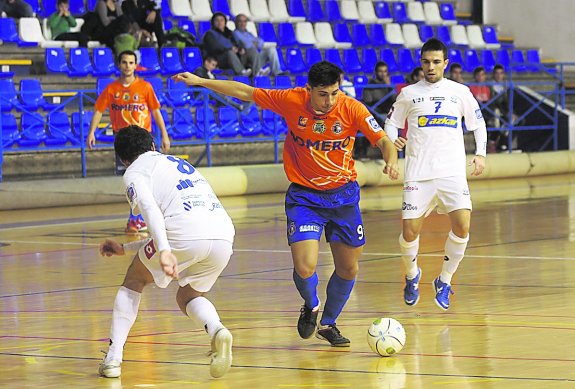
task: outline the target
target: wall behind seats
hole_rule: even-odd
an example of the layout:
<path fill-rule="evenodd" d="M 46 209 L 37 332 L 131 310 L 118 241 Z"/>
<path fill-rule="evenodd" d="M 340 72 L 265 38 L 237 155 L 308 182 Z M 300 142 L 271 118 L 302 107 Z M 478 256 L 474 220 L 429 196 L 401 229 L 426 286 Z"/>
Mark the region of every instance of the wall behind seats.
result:
<path fill-rule="evenodd" d="M 542 47 L 542 58 L 553 58 L 558 61 L 565 62 L 575 62 L 575 52 L 573 43 L 575 39 L 575 26 L 572 22 L 575 15 L 575 0 L 483 0 L 484 24 L 495 24 L 499 26 L 498 35 L 513 37 L 517 47 Z"/>

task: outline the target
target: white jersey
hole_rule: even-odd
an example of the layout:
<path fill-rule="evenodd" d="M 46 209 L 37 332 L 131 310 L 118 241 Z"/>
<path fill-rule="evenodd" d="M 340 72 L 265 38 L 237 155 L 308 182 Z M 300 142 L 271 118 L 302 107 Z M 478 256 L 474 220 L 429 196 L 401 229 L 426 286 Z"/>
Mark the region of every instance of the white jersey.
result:
<path fill-rule="evenodd" d="M 207 181 L 193 166 L 183 159 L 153 151 L 149 151 L 139 156 L 127 169 L 123 177 L 127 198 L 134 212 L 142 213 L 158 250 L 171 249 L 174 243 L 203 239 L 222 239 L 233 243 L 235 231 L 231 220 Z"/>
<path fill-rule="evenodd" d="M 424 80 L 412 85 L 403 88 L 387 117 L 385 124 L 400 128 L 404 128 L 407 119 L 407 142 L 405 154 L 405 181 L 422 181 L 431 179 L 458 176 L 466 176 L 466 160 L 462 126 L 462 118 L 465 118 L 465 124 L 468 131 L 474 131 L 481 128 L 485 129 L 485 122 L 478 104 L 467 86 L 445 79 L 434 83 L 430 83 Z"/>

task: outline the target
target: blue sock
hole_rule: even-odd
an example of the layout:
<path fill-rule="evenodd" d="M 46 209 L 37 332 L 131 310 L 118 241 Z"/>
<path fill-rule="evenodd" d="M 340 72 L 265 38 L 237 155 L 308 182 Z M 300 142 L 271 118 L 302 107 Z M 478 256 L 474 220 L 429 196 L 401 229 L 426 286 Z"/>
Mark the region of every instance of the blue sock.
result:
<path fill-rule="evenodd" d="M 320 323 L 322 325 L 334 325 L 336 321 L 347 301 L 354 286 L 355 280 L 346 280 L 338 276 L 334 271 L 328 283 L 327 290 L 327 297 Z"/>
<path fill-rule="evenodd" d="M 304 279 L 299 276 L 295 270 L 293 272 L 293 279 L 296 286 L 301 296 L 305 302 L 305 306 L 309 308 L 314 308 L 319 305 L 319 301 L 316 290 L 318 283 L 318 277 L 316 272 L 310 278 Z"/>

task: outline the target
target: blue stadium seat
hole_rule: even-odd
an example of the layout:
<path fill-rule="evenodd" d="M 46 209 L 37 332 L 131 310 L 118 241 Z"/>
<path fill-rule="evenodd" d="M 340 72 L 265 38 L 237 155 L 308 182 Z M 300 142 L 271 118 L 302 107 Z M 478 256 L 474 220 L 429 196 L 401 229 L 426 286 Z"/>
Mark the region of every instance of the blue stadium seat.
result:
<path fill-rule="evenodd" d="M 191 102 L 191 95 L 186 84 L 182 82 L 178 82 L 174 81 L 171 77 L 167 77 L 167 84 L 166 101 L 171 105 L 175 107 L 180 107 L 185 105 Z"/>
<path fill-rule="evenodd" d="M 48 119 L 47 136 L 44 141 L 47 146 L 60 146 L 64 145 L 70 141 L 74 140 L 75 137 L 72 130 L 69 118 L 66 112 L 62 111 L 56 111 L 48 114 Z"/>
<path fill-rule="evenodd" d="M 537 72 L 543 69 L 538 49 L 529 49 L 527 50 L 526 51 L 526 61 L 528 68 L 529 71 L 533 72 Z M 544 68 L 548 71 L 551 70 L 548 68 Z"/>
<path fill-rule="evenodd" d="M 109 77 L 101 77 L 103 78 L 98 78 L 96 81 L 96 87 L 97 95 L 99 96 L 103 91 L 106 87 L 106 86 L 114 81 L 114 79 Z"/>
<path fill-rule="evenodd" d="M 355 87 L 356 97 L 356 99 L 361 100 L 363 96 L 362 95 L 364 90 L 363 86 L 368 84 L 369 80 L 367 76 L 363 75 L 359 75 L 354 77 L 354 79 L 353 83 Z"/>
<path fill-rule="evenodd" d="M 369 28 L 371 40 L 374 46 L 377 47 L 389 46 L 389 43 L 386 38 L 383 26 L 380 24 L 371 24 Z"/>
<path fill-rule="evenodd" d="M 512 67 L 513 71 L 521 72 L 525 72 L 528 71 L 528 66 L 527 68 L 524 56 L 523 51 L 518 49 L 516 49 L 512 51 L 511 55 Z"/>
<path fill-rule="evenodd" d="M 86 47 L 80 47 L 76 48 L 70 49 L 69 55 L 70 65 L 70 70 L 69 75 L 75 77 L 84 77 L 88 75 L 92 75 L 94 70 L 91 62 L 90 55 Z"/>
<path fill-rule="evenodd" d="M 400 66 L 400 71 L 403 73 L 411 73 L 416 66 L 411 49 L 401 48 L 398 51 L 398 62 Z"/>
<path fill-rule="evenodd" d="M 287 70 L 287 66 L 283 56 L 282 50 L 278 47 L 276 47 L 276 51 L 281 72 L 285 72 Z"/>
<path fill-rule="evenodd" d="M 198 37 L 195 26 L 194 22 L 190 20 L 186 19 L 180 19 L 182 18 L 178 19 L 178 27 L 187 32 L 191 34 L 198 40 L 201 37 Z"/>
<path fill-rule="evenodd" d="M 88 11 L 94 11 L 98 0 L 87 0 L 86 3 Z M 161 0 L 164 1 L 168 1 L 166 0 Z"/>
<path fill-rule="evenodd" d="M 247 137 L 252 136 L 257 136 L 263 133 L 263 127 L 262 123 L 260 119 L 259 112 L 255 105 L 251 105 L 247 113 L 242 113 L 240 117 L 241 120 L 240 125 L 240 135 Z"/>
<path fill-rule="evenodd" d="M 305 86 L 307 83 L 308 79 L 307 75 L 298 75 L 295 77 L 294 84 L 297 87 L 305 87 Z"/>
<path fill-rule="evenodd" d="M 4 78 L 0 80 L 0 104 L 2 112 L 7 112 L 13 110 L 11 109 L 19 106 L 18 99 L 14 83 L 13 78 Z"/>
<path fill-rule="evenodd" d="M 230 107 L 221 107 L 218 111 L 218 119 L 220 123 L 220 131 L 217 135 L 221 138 L 234 138 L 240 134 L 240 119 L 238 116 L 238 110 L 234 108 Z"/>
<path fill-rule="evenodd" d="M 498 45 L 500 44 L 499 40 L 497 36 L 496 28 L 492 26 L 484 25 L 482 29 L 483 34 L 483 38 L 486 44 L 489 45 Z M 487 46 L 490 47 L 492 46 Z"/>
<path fill-rule="evenodd" d="M 397 85 L 398 84 L 406 84 L 406 79 L 404 75 L 402 74 L 396 74 L 390 76 L 390 80 L 391 84 Z"/>
<path fill-rule="evenodd" d="M 0 18 L 0 40 L 4 43 L 2 44 L 9 43 L 17 43 L 20 41 L 19 37 L 16 23 L 13 18 L 5 17 L 7 18 Z"/>
<path fill-rule="evenodd" d="M 381 60 L 385 62 L 388 66 L 389 73 L 394 73 L 400 71 L 396 57 L 394 52 L 393 49 L 389 48 L 383 48 L 380 52 L 380 56 Z"/>
<path fill-rule="evenodd" d="M 395 2 L 392 6 L 392 10 L 394 22 L 404 24 L 402 23 L 407 23 L 411 22 L 407 14 L 406 4 L 403 2 Z"/>
<path fill-rule="evenodd" d="M 373 73 L 375 68 L 375 64 L 379 61 L 377 54 L 377 52 L 372 48 L 366 48 L 362 49 L 362 60 L 364 73 L 369 74 Z"/>
<path fill-rule="evenodd" d="M 482 66 L 477 51 L 474 49 L 467 49 L 469 50 L 465 50 L 464 57 L 464 62 L 463 67 L 465 71 L 472 72 L 477 66 Z"/>
<path fill-rule="evenodd" d="M 234 81 L 243 83 L 247 85 L 251 85 L 250 78 L 251 77 L 238 75 L 232 77 Z"/>
<path fill-rule="evenodd" d="M 200 49 L 197 47 L 185 47 L 182 52 L 185 67 L 188 71 L 193 72 L 197 68 L 202 66 L 203 62 Z"/>
<path fill-rule="evenodd" d="M 57 0 L 42 0 L 41 2 L 42 4 L 40 10 L 40 12 L 36 15 L 42 18 L 48 18 L 54 13 L 57 11 Z M 34 8 L 34 5 L 31 6 Z"/>
<path fill-rule="evenodd" d="M 338 49 L 330 48 L 324 51 L 325 60 L 330 62 L 342 69 L 344 68 L 339 51 Z"/>
<path fill-rule="evenodd" d="M 212 9 L 213 13 L 220 12 L 224 14 L 229 18 L 227 19 L 233 19 L 234 17 L 231 13 L 229 5 L 227 0 L 213 0 L 211 1 L 212 5 Z"/>
<path fill-rule="evenodd" d="M 505 49 L 498 49 L 496 55 L 496 62 L 504 67 L 505 71 L 509 71 L 510 70 L 510 66 L 511 60 L 509 54 L 509 52 Z"/>
<path fill-rule="evenodd" d="M 454 22 L 456 23 L 457 21 L 454 8 L 452 3 L 448 2 L 444 2 L 439 4 L 440 8 L 440 12 L 441 18 L 445 21 L 453 23 Z"/>
<path fill-rule="evenodd" d="M 76 138 L 80 139 L 81 135 L 83 135 L 82 143 L 86 137 L 89 132 L 90 125 L 93 115 L 93 111 L 84 111 L 82 115 L 80 115 L 80 112 L 73 112 L 71 116 L 72 116 L 72 129 L 74 134 Z M 96 133 L 96 137 L 98 140 L 102 140 L 98 135 L 100 131 L 97 128 Z M 82 119 L 82 123 L 80 125 L 80 118 Z M 113 135 L 112 137 L 113 141 Z"/>
<path fill-rule="evenodd" d="M 162 19 L 163 27 L 164 31 L 168 31 L 173 28 L 173 23 L 170 19 L 163 17 Z"/>
<path fill-rule="evenodd" d="M 326 21 L 327 19 L 324 13 L 319 0 L 308 0 L 307 3 L 307 15 L 308 13 L 307 21 L 314 23 L 319 22 Z"/>
<path fill-rule="evenodd" d="M 279 23 L 278 25 L 279 43 L 281 47 L 299 46 L 299 43 L 297 41 L 293 24 L 289 23 Z"/>
<path fill-rule="evenodd" d="M 165 89 L 163 80 L 159 77 L 148 77 L 143 79 L 148 82 L 152 85 L 152 86 L 160 104 L 163 105 L 166 103 Z"/>
<path fill-rule="evenodd" d="M 279 75 L 275 77 L 274 85 L 276 88 L 280 88 L 284 89 L 291 88 L 292 86 L 291 78 L 289 76 L 285 75 Z"/>
<path fill-rule="evenodd" d="M 186 108 L 174 108 L 172 112 L 172 129 L 170 132 L 170 136 L 175 140 L 191 139 L 192 137 L 197 135 L 198 129 L 195 123 L 194 119 L 190 110 Z"/>
<path fill-rule="evenodd" d="M 2 148 L 9 148 L 13 146 L 16 141 L 20 139 L 20 134 L 18 130 L 16 119 L 13 114 L 5 113 L 1 113 L 1 120 L 2 142 Z"/>
<path fill-rule="evenodd" d="M 180 55 L 180 49 L 173 47 L 164 47 L 160 48 L 162 64 L 161 73 L 163 75 L 172 75 L 184 71 Z"/>
<path fill-rule="evenodd" d="M 26 4 L 27 3 L 32 7 L 32 11 L 38 15 L 36 16 L 40 16 L 42 12 L 42 8 L 40 5 L 40 1 L 38 0 L 26 0 Z"/>
<path fill-rule="evenodd" d="M 81 17 L 85 14 L 86 14 L 87 10 L 84 3 L 84 0 L 69 0 L 69 10 L 72 15 L 76 17 Z M 43 0 L 44 3 L 45 0 Z"/>
<path fill-rule="evenodd" d="M 196 110 L 196 122 L 198 129 L 197 137 L 202 139 L 206 139 L 215 135 L 218 129 L 218 126 L 216 122 L 215 117 L 213 110 L 209 107 L 207 107 L 207 117 L 205 108 L 201 107 Z"/>
<path fill-rule="evenodd" d="M 45 51 L 45 55 L 46 67 L 49 72 L 56 73 L 63 73 L 70 76 L 70 69 L 67 62 L 65 53 L 63 48 L 47 48 Z"/>
<path fill-rule="evenodd" d="M 260 22 L 258 26 L 258 36 L 265 42 L 273 42 L 279 44 L 279 41 L 275 31 L 273 23 L 267 22 Z"/>
<path fill-rule="evenodd" d="M 353 74 L 355 73 L 359 73 L 363 71 L 363 66 L 360 60 L 357 50 L 354 48 L 343 49 L 343 68 L 345 72 Z"/>
<path fill-rule="evenodd" d="M 166 19 L 172 19 L 175 17 L 174 16 L 171 11 L 169 0 L 161 0 L 161 15 L 163 20 Z M 97 0 L 89 0 L 88 0 L 88 6 L 90 3 L 90 1 L 93 1 L 95 4 Z M 90 8 L 91 11 L 94 8 Z"/>
<path fill-rule="evenodd" d="M 306 61 L 308 70 L 313 64 L 323 61 L 320 50 L 316 48 L 307 48 L 306 51 Z"/>
<path fill-rule="evenodd" d="M 325 3 L 325 17 L 328 22 L 333 23 L 337 23 L 342 21 L 343 19 L 340 10 L 339 6 L 339 2 L 336 0 L 326 0 Z"/>
<path fill-rule="evenodd" d="M 153 47 L 140 47 L 140 66 L 145 68 L 137 71 L 138 75 L 144 76 L 157 74 L 161 69 L 158 56 L 157 49 Z"/>
<path fill-rule="evenodd" d="M 425 42 L 436 35 L 435 34 L 432 26 L 423 24 L 419 26 L 419 33 L 421 41 Z"/>
<path fill-rule="evenodd" d="M 443 42 L 447 47 L 449 47 L 453 45 L 450 31 L 449 26 L 437 26 L 437 38 Z"/>
<path fill-rule="evenodd" d="M 489 50 L 483 50 L 481 53 L 481 61 L 487 73 L 488 72 L 492 72 L 493 69 L 496 63 L 495 58 L 493 51 Z"/>
<path fill-rule="evenodd" d="M 271 110 L 263 109 L 262 112 L 263 134 L 271 136 L 285 134 L 288 132 L 288 129 L 283 118 L 276 114 Z"/>
<path fill-rule="evenodd" d="M 20 100 L 24 109 L 35 111 L 39 108 L 46 108 L 51 105 L 44 99 L 41 83 L 38 79 L 20 79 Z"/>
<path fill-rule="evenodd" d="M 352 42 L 354 47 L 359 48 L 357 47 L 371 46 L 372 44 L 371 40 L 368 34 L 367 29 L 365 24 L 357 23 L 352 24 L 351 36 Z"/>
<path fill-rule="evenodd" d="M 211 29 L 211 26 L 210 21 L 199 21 L 198 24 L 198 37 L 200 40 L 203 39 L 204 34 L 210 29 Z"/>
<path fill-rule="evenodd" d="M 286 50 L 286 63 L 287 69 L 290 73 L 294 74 L 306 72 L 309 69 L 303 58 L 302 51 L 298 48 L 291 48 Z"/>
<path fill-rule="evenodd" d="M 307 17 L 303 4 L 302 0 L 288 0 L 287 5 L 288 11 L 290 16 L 295 17 L 302 17 L 307 20 Z"/>
<path fill-rule="evenodd" d="M 166 110 L 164 109 L 160 109 L 160 113 L 162 116 L 166 130 L 170 135 L 172 128 L 172 127 L 169 116 Z M 151 120 L 152 130 L 152 134 L 154 135 L 159 134 L 161 133 L 159 127 L 156 122 L 155 118 L 152 115 L 152 122 Z"/>
<path fill-rule="evenodd" d="M 108 76 L 119 73 L 119 72 L 115 65 L 114 57 L 113 53 L 111 49 L 107 47 L 101 48 L 94 48 L 92 53 L 93 71 L 93 76 L 97 77 Z"/>
<path fill-rule="evenodd" d="M 386 19 L 391 20 L 393 19 L 391 13 L 389 6 L 389 3 L 385 1 L 378 1 L 374 3 L 374 9 L 376 16 L 380 19 Z"/>
<path fill-rule="evenodd" d="M 255 76 L 253 79 L 253 86 L 257 88 L 264 88 L 268 89 L 272 87 L 272 85 L 270 77 L 266 76 Z"/>
<path fill-rule="evenodd" d="M 336 42 L 353 44 L 352 42 L 352 38 L 346 23 L 337 23 L 332 25 L 334 38 Z M 331 2 L 336 2 L 333 0 L 328 0 Z"/>
<path fill-rule="evenodd" d="M 462 65 L 463 68 L 465 65 L 464 61 L 463 63 L 463 58 L 460 50 L 458 49 L 450 48 L 452 49 L 448 49 L 448 57 L 450 64 L 453 63 L 458 63 Z M 469 71 L 465 69 L 464 67 L 464 71 Z"/>
<path fill-rule="evenodd" d="M 34 113 L 23 113 L 21 117 L 21 137 L 17 142 L 20 147 L 37 147 L 46 139 L 47 135 L 45 131 L 45 127 L 44 118 L 40 114 Z"/>

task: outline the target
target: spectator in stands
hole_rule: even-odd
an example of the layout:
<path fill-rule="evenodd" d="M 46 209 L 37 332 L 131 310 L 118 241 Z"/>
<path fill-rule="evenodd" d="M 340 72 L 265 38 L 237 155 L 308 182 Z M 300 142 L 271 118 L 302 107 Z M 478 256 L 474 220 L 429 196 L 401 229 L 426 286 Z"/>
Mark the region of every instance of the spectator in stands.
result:
<path fill-rule="evenodd" d="M 78 41 L 80 47 L 87 47 L 89 37 L 81 32 L 70 32 L 71 28 L 77 25 L 76 19 L 70 14 L 69 7 L 69 0 L 58 0 L 57 5 L 57 11 L 48 18 L 48 25 L 51 31 L 52 39 L 60 41 Z"/>
<path fill-rule="evenodd" d="M 257 76 L 266 76 L 270 71 L 274 76 L 279 75 L 282 71 L 277 52 L 276 47 L 264 47 L 264 41 L 257 37 L 247 30 L 248 17 L 243 14 L 238 14 L 235 18 L 236 29 L 233 33 L 234 38 L 241 48 L 245 49 L 245 54 L 240 56 L 244 67 L 252 69 L 253 73 Z M 269 61 L 270 68 L 262 69 Z"/>
<path fill-rule="evenodd" d="M 161 133 L 161 150 L 165 153 L 170 149 L 170 141 L 160 109 L 160 105 L 153 88 L 148 82 L 136 76 L 137 59 L 134 51 L 126 51 L 118 54 L 118 66 L 121 72 L 118 80 L 110 83 L 98 97 L 94 107 L 94 112 L 86 142 L 88 149 L 93 149 L 96 143 L 95 131 L 99 124 L 105 111 L 109 110 L 112 129 L 116 133 L 122 128 L 132 125 L 137 125 L 151 132 L 152 128 L 152 116 Z M 131 211 L 126 228 L 126 232 L 134 233 L 148 230 L 146 224 L 141 215 L 133 215 Z M 116 174 L 123 175 L 125 167 L 121 160 L 116 155 Z"/>
<path fill-rule="evenodd" d="M 227 18 L 222 12 L 215 12 L 211 19 L 211 29 L 206 32 L 202 38 L 204 56 L 213 56 L 218 62 L 221 69 L 232 69 L 236 75 L 241 75 L 248 76 L 252 74 L 252 69 L 245 68 L 240 59 L 241 56 L 245 54 L 245 49 L 241 47 L 234 37 L 232 31 L 226 27 Z"/>
<path fill-rule="evenodd" d="M 500 118 L 499 123 L 494 124 L 509 123 L 510 105 L 509 93 L 507 83 L 505 77 L 505 70 L 503 66 L 499 64 L 496 64 L 493 69 L 493 81 L 496 83 L 490 87 L 490 96 L 494 99 L 490 106 Z M 508 148 L 508 131 L 491 131 L 489 134 L 489 145 L 491 148 L 495 147 L 497 151 L 506 151 Z M 511 114 L 511 119 L 516 126 L 517 124 L 518 115 L 512 111 Z M 496 127 L 500 127 L 502 125 L 496 125 Z"/>
<path fill-rule="evenodd" d="M 450 66 L 450 76 L 449 78 L 453 81 L 463 84 L 464 83 L 463 76 L 463 70 L 461 64 L 457 63 L 452 63 Z"/>
<path fill-rule="evenodd" d="M 163 22 L 160 13 L 161 6 L 153 0 L 124 0 L 121 6 L 123 14 L 130 20 L 138 24 L 140 28 L 146 30 L 151 34 L 155 34 L 157 42 L 160 47 L 165 43 L 165 37 L 163 27 Z"/>
<path fill-rule="evenodd" d="M 470 90 L 478 102 L 479 102 L 483 112 L 483 115 L 488 127 L 494 127 L 494 118 L 492 114 L 490 114 L 484 105 L 491 99 L 491 92 L 489 86 L 485 85 L 486 79 L 486 73 L 484 67 L 480 66 L 475 68 L 473 72 L 473 76 L 475 84 L 470 86 Z"/>
<path fill-rule="evenodd" d="M 212 80 L 216 78 L 212 71 L 216 69 L 218 64 L 217 60 L 213 57 L 209 56 L 205 56 L 203 60 L 203 65 L 195 69 L 193 73 L 201 78 L 212 79 Z M 241 111 L 245 107 L 241 104 L 239 104 L 234 101 L 221 93 L 213 92 L 222 101 L 218 101 L 219 105 L 228 105 L 232 106 Z"/>
<path fill-rule="evenodd" d="M 22 0 L 0 0 L 0 12 L 3 17 L 6 16 L 11 18 L 18 19 L 24 17 L 33 17 L 34 15 L 32 8 L 26 1 Z"/>
<path fill-rule="evenodd" d="M 420 67 L 416 67 L 411 73 L 409 77 L 409 80 L 410 84 L 414 84 L 418 82 L 423 79 L 424 79 L 424 72 L 422 68 Z"/>
<path fill-rule="evenodd" d="M 95 32 L 93 39 L 97 40 L 111 48 L 114 46 L 114 38 L 118 35 L 125 33 L 129 30 L 129 19 L 123 15 L 122 8 L 118 0 L 99 0 L 96 4 L 95 9 L 98 19 L 98 27 Z"/>

